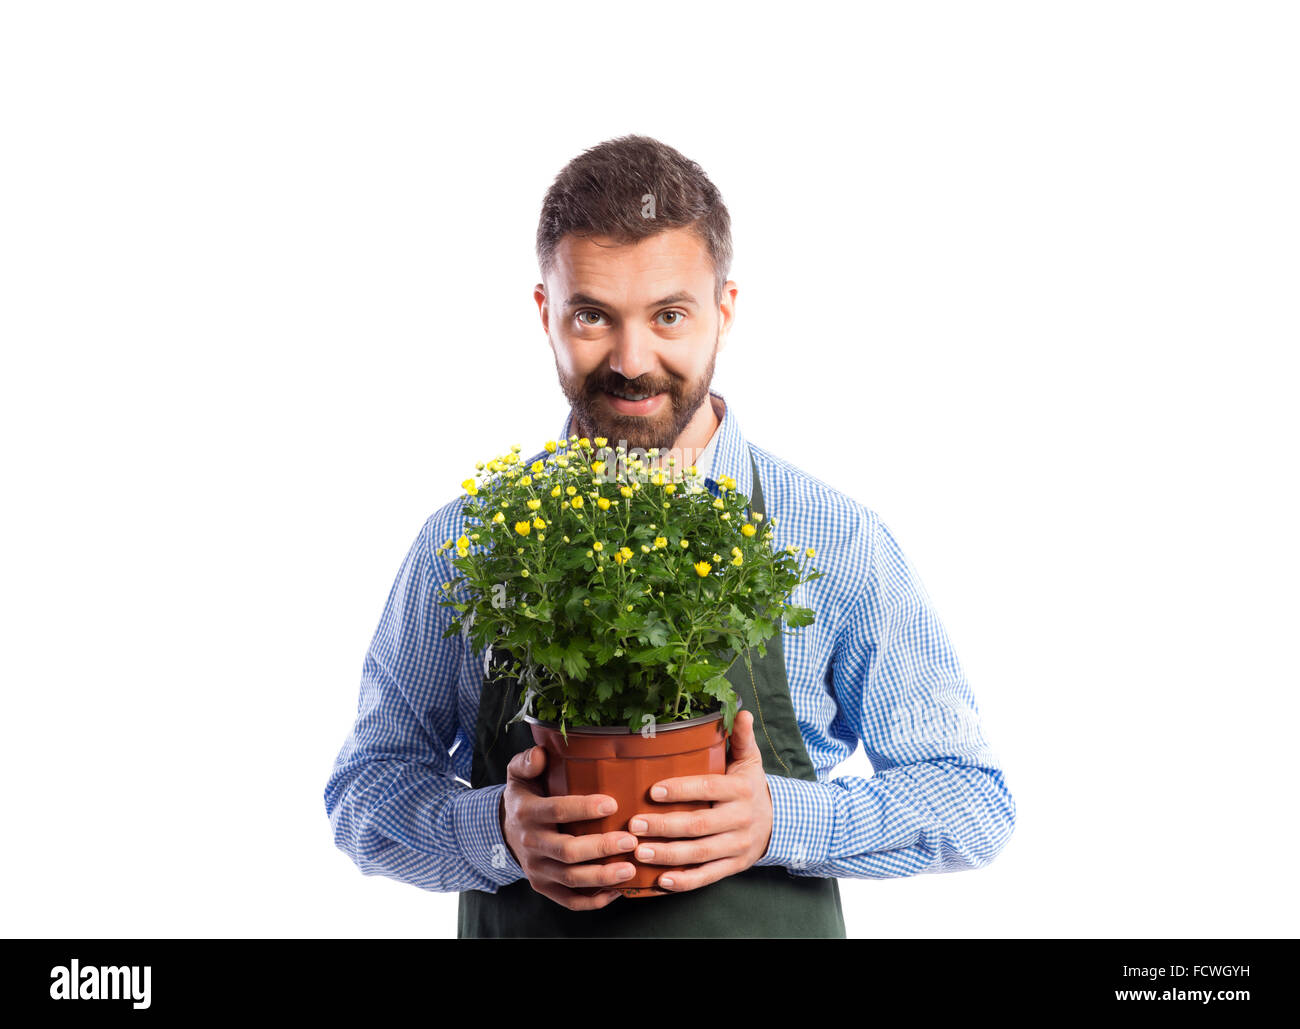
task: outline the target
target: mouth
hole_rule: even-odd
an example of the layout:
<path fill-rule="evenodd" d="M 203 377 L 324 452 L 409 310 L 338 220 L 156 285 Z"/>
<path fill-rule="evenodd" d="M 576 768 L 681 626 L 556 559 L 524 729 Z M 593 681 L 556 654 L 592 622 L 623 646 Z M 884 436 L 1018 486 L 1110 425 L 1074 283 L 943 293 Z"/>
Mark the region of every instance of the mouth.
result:
<path fill-rule="evenodd" d="M 666 392 L 652 394 L 636 393 L 618 393 L 604 390 L 603 395 L 614 410 L 622 414 L 635 415 L 645 415 L 653 413 L 659 409 L 667 396 Z"/>

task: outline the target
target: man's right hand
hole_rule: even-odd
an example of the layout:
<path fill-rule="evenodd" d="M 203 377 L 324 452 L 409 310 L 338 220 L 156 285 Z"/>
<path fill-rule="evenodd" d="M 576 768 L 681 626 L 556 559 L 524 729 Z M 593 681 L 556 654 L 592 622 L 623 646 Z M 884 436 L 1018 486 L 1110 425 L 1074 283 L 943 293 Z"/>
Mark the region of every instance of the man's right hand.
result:
<path fill-rule="evenodd" d="M 625 831 L 577 836 L 557 831 L 557 825 L 601 817 L 614 812 L 599 810 L 602 803 L 614 804 L 613 798 L 601 794 L 546 797 L 539 777 L 546 766 L 546 751 L 536 745 L 513 756 L 507 768 L 507 780 L 500 808 L 503 838 L 535 891 L 571 910 L 589 910 L 601 908 L 622 895 L 615 889 L 607 888 L 631 878 L 636 872 L 631 862 L 588 863 L 607 855 L 633 852 L 638 838 Z"/>

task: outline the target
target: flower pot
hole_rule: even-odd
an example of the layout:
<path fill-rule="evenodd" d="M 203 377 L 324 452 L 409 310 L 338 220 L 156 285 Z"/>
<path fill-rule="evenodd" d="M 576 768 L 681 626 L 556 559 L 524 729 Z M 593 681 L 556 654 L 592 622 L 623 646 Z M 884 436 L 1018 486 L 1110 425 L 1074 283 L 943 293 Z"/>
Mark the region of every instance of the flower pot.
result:
<path fill-rule="evenodd" d="M 651 786 L 666 778 L 683 776 L 726 773 L 726 738 L 722 711 L 685 721 L 657 726 L 650 737 L 626 727 L 567 727 L 567 744 L 556 723 L 543 722 L 525 714 L 535 742 L 547 751 L 546 789 L 549 796 L 603 794 L 616 799 L 619 808 L 609 816 L 558 825 L 557 830 L 575 835 L 596 834 L 619 830 L 627 831 L 631 818 L 638 813 L 660 813 L 709 809 L 711 800 L 672 802 L 653 801 L 648 792 Z M 655 885 L 660 875 L 671 870 L 669 865 L 639 863 L 632 852 L 595 859 L 594 863 L 632 862 L 636 869 L 635 876 L 616 887 L 626 897 L 660 896 L 666 892 Z M 667 838 L 638 835 L 639 843 L 670 842 Z"/>

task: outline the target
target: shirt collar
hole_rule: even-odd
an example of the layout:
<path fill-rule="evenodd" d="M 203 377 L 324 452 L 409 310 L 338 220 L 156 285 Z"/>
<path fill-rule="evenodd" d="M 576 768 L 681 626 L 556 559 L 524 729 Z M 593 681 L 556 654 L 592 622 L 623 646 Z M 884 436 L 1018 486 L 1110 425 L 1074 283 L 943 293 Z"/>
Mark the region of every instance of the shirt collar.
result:
<path fill-rule="evenodd" d="M 710 388 L 709 393 L 715 412 L 723 408 L 719 424 L 701 456 L 703 460 L 700 469 L 710 481 L 716 482 L 724 475 L 734 480 L 736 491 L 748 498 L 752 495 L 753 475 L 748 442 L 743 434 L 733 405 L 716 389 Z M 573 411 L 570 407 L 557 440 L 568 439 L 572 432 Z"/>

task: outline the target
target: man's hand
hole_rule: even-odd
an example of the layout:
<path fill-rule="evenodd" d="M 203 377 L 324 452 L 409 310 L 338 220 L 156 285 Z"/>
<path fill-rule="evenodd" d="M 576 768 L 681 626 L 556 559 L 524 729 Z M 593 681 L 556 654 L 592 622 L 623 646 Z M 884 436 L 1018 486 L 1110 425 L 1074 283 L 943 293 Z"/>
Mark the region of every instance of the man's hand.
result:
<path fill-rule="evenodd" d="M 658 886 L 677 892 L 695 889 L 749 868 L 768 851 L 773 823 L 773 806 L 753 728 L 753 714 L 743 710 L 736 716 L 727 773 L 669 778 L 651 787 L 652 798 L 667 802 L 703 799 L 715 801 L 711 808 L 695 812 L 644 813 L 634 816 L 628 827 L 634 833 L 648 836 L 692 838 L 681 842 L 643 844 L 635 850 L 637 860 L 648 864 L 699 865 L 659 877 Z"/>
<path fill-rule="evenodd" d="M 631 878 L 636 872 L 631 862 L 587 863 L 606 855 L 629 852 L 636 846 L 636 837 L 622 831 L 577 836 L 557 831 L 557 825 L 601 817 L 617 810 L 613 798 L 601 794 L 546 797 L 538 777 L 544 771 L 547 758 L 544 748 L 536 745 L 513 756 L 507 768 L 507 781 L 501 804 L 502 832 L 507 844 L 535 891 L 571 910 L 590 910 L 604 907 L 622 894 L 610 887 Z M 602 802 L 611 805 L 608 810 L 601 810 Z"/>

